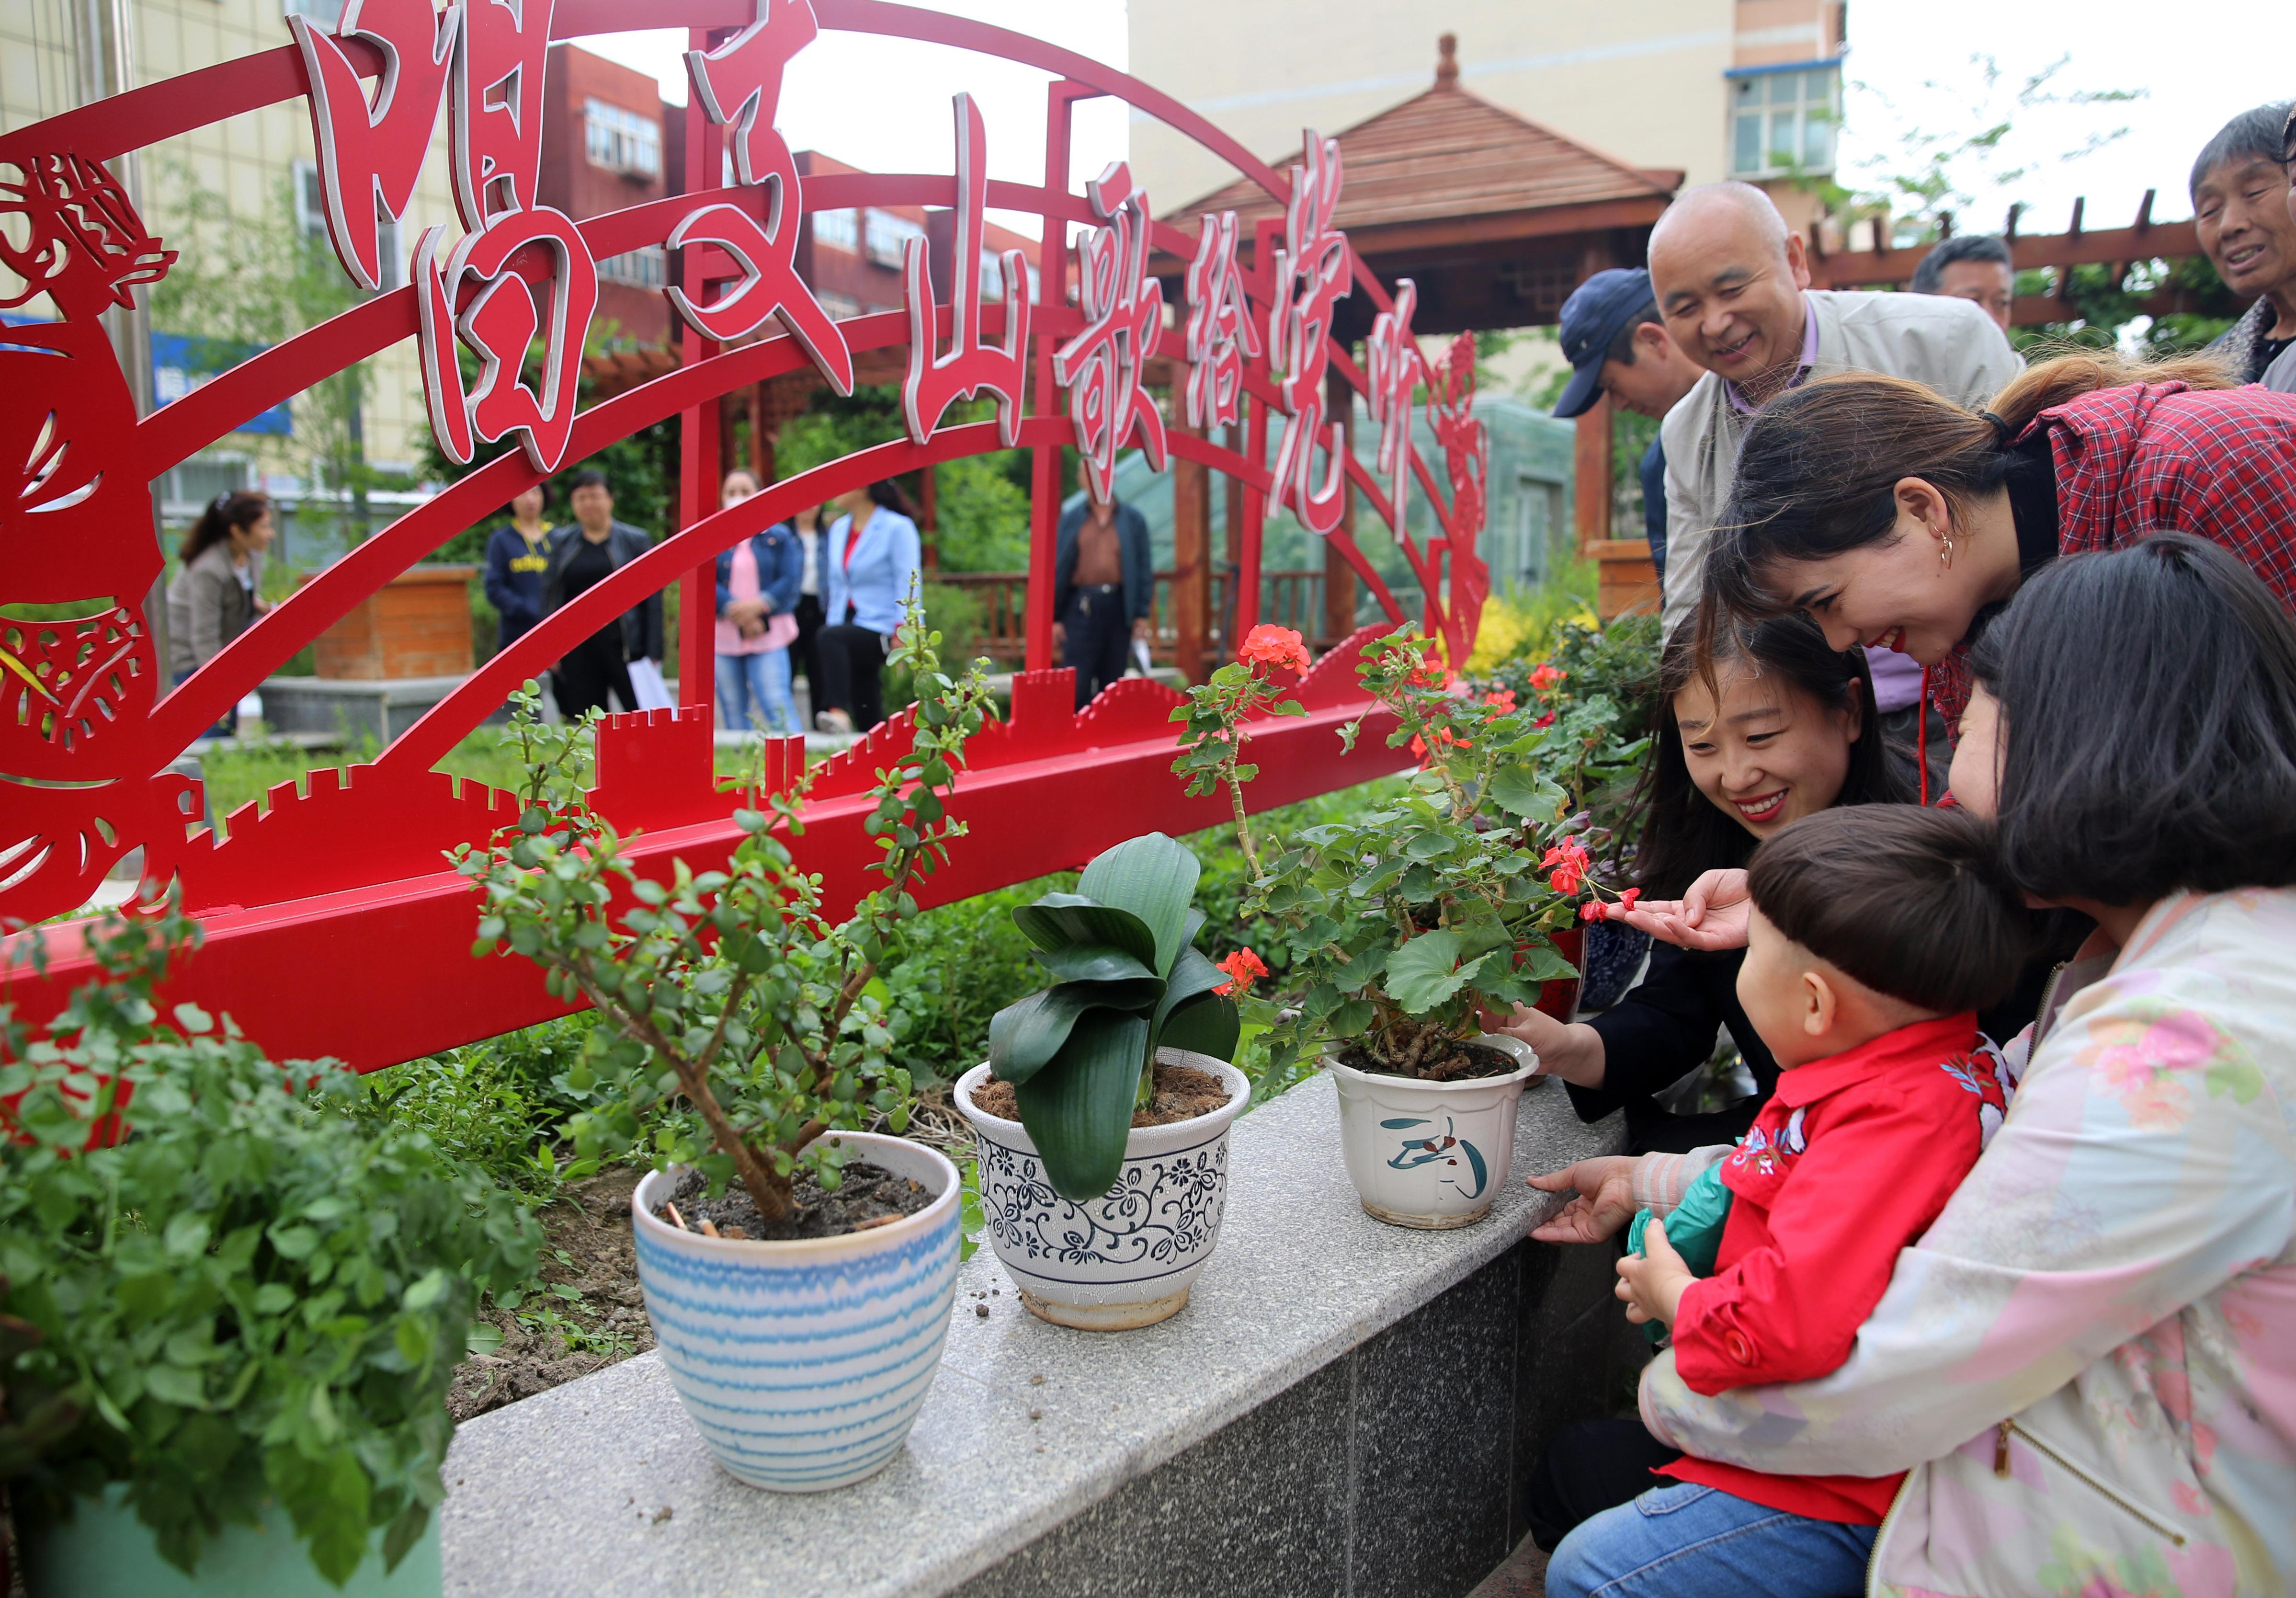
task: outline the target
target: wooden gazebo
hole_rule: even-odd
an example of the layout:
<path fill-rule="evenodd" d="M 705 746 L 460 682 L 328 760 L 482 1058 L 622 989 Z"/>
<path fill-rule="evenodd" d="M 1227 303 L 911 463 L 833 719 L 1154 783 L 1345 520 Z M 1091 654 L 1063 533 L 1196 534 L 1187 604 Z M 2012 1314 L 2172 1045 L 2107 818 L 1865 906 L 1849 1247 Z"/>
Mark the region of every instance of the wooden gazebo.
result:
<path fill-rule="evenodd" d="M 1554 324 L 1567 295 L 1593 271 L 1643 261 L 1649 232 L 1683 180 L 1681 170 L 1636 168 L 1479 96 L 1461 85 L 1455 35 L 1441 35 L 1434 81 L 1427 90 L 1337 134 L 1346 178 L 1335 222 L 1347 233 L 1357 257 L 1385 283 L 1409 276 L 1417 285 L 1416 332 L 1431 335 Z M 1609 539 L 1611 419 L 1606 401 L 1579 421 L 1576 454 L 1575 524 L 1580 548 L 1603 562 L 1605 614 L 1657 594 L 1644 541 Z M 1242 179 L 1164 216 L 1192 234 L 1203 213 L 1235 210 L 1240 241 L 1250 239 L 1258 221 L 1281 218 L 1281 209 L 1255 184 Z M 1353 340 L 1370 332 L 1370 307 L 1360 296 L 1341 301 L 1334 336 Z M 1326 584 L 1326 610 L 1351 611 L 1354 595 L 1337 561 Z M 1187 264 L 1165 258 L 1151 267 L 1167 277 L 1170 299 Z M 1177 501 L 1183 537 L 1189 529 L 1185 503 Z M 1296 158 L 1288 152 L 1268 158 L 1278 167 Z"/>

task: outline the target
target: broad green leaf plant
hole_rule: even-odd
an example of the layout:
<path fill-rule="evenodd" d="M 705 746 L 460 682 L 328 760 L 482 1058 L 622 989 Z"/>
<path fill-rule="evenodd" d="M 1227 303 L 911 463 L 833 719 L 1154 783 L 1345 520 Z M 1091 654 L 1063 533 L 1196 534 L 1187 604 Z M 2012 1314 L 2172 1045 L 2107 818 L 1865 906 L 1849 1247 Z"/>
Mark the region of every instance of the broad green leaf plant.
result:
<path fill-rule="evenodd" d="M 1205 917 L 1191 906 L 1201 864 L 1186 848 L 1161 832 L 1128 840 L 1097 856 L 1083 872 L 1077 893 L 1047 893 L 1013 914 L 1054 984 L 996 1013 L 990 1024 L 989 1059 L 994 1078 L 1013 1085 L 1021 1116 L 1055 1192 L 1079 1203 L 1107 1192 L 1119 1176 L 1135 1110 L 1152 1099 L 1157 1050 L 1175 1047 L 1232 1061 L 1241 1030 L 1236 1004 L 1222 992 L 1230 977 L 1193 946 Z"/>
<path fill-rule="evenodd" d="M 882 1112 L 897 1133 L 906 1127 L 911 1080 L 890 1056 L 895 1042 L 872 982 L 896 925 L 916 914 L 915 890 L 966 830 L 946 813 L 967 742 L 993 710 L 981 661 L 954 681 L 939 669 L 939 634 L 926 632 L 914 587 L 888 664 L 913 674 L 918 690 L 912 750 L 879 774 L 866 828 L 883 853 L 872 868 L 885 879 L 837 923 L 824 918 L 821 879 L 797 867 L 783 839 L 802 834 L 799 815 L 808 784 L 733 815 L 744 835 L 724 869 L 698 873 L 673 859 L 666 881 L 639 875 L 624 840 L 560 778 L 562 763 L 529 757 L 536 778 L 516 831 L 487 848 L 461 850 L 457 865 L 485 894 L 474 955 L 511 951 L 543 967 L 553 996 L 593 1005 L 601 1018 L 562 1084 L 591 1102 L 570 1119 L 577 1175 L 611 1158 L 647 1157 L 657 1168 L 692 1163 L 719 1190 L 737 1180 L 768 1222 L 789 1215 L 800 1168 L 833 1191 L 844 1154 L 819 1142 L 826 1131 L 858 1128 Z"/>
<path fill-rule="evenodd" d="M 163 1017 L 152 1000 L 155 980 L 196 938 L 197 926 L 171 907 L 159 917 L 98 923 L 88 940 L 102 971 L 36 1039 L 11 1028 L 0 1060 L 0 1387 L 7 1395 L 0 1473 L 22 1523 L 58 1518 L 116 1482 L 168 1561 L 188 1571 L 226 1524 L 257 1524 L 269 1502 L 284 1509 L 319 1572 L 340 1586 L 360 1566 L 378 1529 L 391 1567 L 416 1543 L 444 1494 L 439 1471 L 453 1430 L 444 1400 L 482 1290 L 508 1303 L 536 1267 L 538 1233 L 517 1199 L 444 1153 L 419 1129 L 357 1118 L 357 1079 L 338 1061 L 275 1063 L 232 1027 L 184 1003 Z"/>
<path fill-rule="evenodd" d="M 1536 1003 L 1542 981 L 1576 974 L 1550 936 L 1573 922 L 1588 885 L 1578 816 L 1565 820 L 1566 791 L 1545 774 L 1554 735 L 1536 706 L 1517 707 L 1511 692 L 1472 697 L 1408 628 L 1372 643 L 1358 669 L 1364 685 L 1397 722 L 1386 742 L 1417 758 L 1421 764 L 1399 798 L 1348 819 L 1309 827 L 1266 845 L 1245 908 L 1284 927 L 1290 971 L 1283 994 L 1244 1000 L 1245 1020 L 1267 1024 L 1271 1076 L 1325 1045 L 1358 1042 L 1377 1065 L 1406 1074 L 1479 1032 L 1478 1006 Z M 1220 775 L 1241 814 L 1243 770 L 1232 766 Z M 1212 721 L 1223 696 L 1208 687 L 1193 691 Z M 1340 733 L 1350 749 L 1364 729 L 1360 717 Z M 1192 719 L 1183 744 L 1198 737 Z"/>

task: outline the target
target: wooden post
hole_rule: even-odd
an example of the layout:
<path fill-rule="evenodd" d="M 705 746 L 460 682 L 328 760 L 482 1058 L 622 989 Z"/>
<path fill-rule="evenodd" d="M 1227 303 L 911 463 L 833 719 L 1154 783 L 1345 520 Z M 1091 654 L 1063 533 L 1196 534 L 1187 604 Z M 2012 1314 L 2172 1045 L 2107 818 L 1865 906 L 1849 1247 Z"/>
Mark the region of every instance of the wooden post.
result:
<path fill-rule="evenodd" d="M 1582 554 L 1592 554 L 1595 546 L 1609 541 L 1612 492 L 1612 415 L 1606 394 L 1577 420 L 1574 453 L 1574 524 L 1577 542 Z"/>
<path fill-rule="evenodd" d="M 1173 484 L 1174 566 L 1172 586 L 1176 664 L 1190 684 L 1204 682 L 1210 616 L 1210 471 L 1205 467 L 1174 452 L 1171 460 Z M 1171 432 L 1201 436 L 1177 419 L 1170 426 Z"/>
<path fill-rule="evenodd" d="M 937 475 L 935 467 L 929 464 L 921 470 L 921 497 L 922 566 L 928 577 L 937 575 L 939 570 L 937 529 Z"/>
<path fill-rule="evenodd" d="M 761 488 L 769 486 L 776 480 L 775 435 L 777 429 L 768 423 L 767 385 L 762 381 L 751 387 L 748 399 L 750 430 L 749 456 L 750 468 Z"/>
<path fill-rule="evenodd" d="M 1357 602 L 1357 573 L 1334 545 L 1325 544 L 1322 627 L 1323 635 L 1335 644 L 1353 633 Z M 1354 391 L 1336 370 L 1327 376 L 1327 413 L 1340 420 L 1341 447 L 1351 455 L 1356 447 Z M 1343 484 L 1344 498 L 1341 527 L 1352 544 L 1358 501 L 1351 479 Z"/>

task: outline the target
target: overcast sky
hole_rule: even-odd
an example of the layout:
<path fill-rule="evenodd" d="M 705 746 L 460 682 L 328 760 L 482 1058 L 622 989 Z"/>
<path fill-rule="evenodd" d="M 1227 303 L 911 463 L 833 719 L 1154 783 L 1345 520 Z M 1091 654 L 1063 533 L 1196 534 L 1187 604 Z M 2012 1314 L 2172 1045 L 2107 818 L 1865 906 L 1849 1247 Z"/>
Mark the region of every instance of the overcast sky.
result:
<path fill-rule="evenodd" d="M 2030 168 L 2008 187 L 1991 183 L 1984 163 L 1966 162 L 1956 177 L 1979 201 L 1964 227 L 1997 228 L 2011 200 L 2028 203 L 2024 232 L 2062 231 L 2074 195 L 2087 195 L 2087 226 L 2125 225 L 2145 188 L 2157 188 L 2156 217 L 2189 216 L 2185 180 L 2194 154 L 2232 113 L 2296 94 L 2296 0 L 2095 0 L 2072 7 L 2027 0 L 1855 0 L 1849 17 L 1850 55 L 1841 176 L 1853 186 L 1870 186 L 1878 172 L 1868 160 L 1903 165 L 1903 131 L 1973 128 L 2011 109 L 2016 83 L 2070 53 L 2051 86 L 2059 90 L 2144 90 L 2144 97 L 2127 104 L 2041 107 L 2019 116 L 1994 169 Z M 969 89 L 984 111 L 992 176 L 1034 182 L 1041 173 L 1045 75 L 990 58 L 903 42 L 825 32 L 792 67 L 780 119 L 789 140 L 871 170 L 948 170 L 953 155 L 949 94 Z M 935 8 L 1023 31 L 1120 67 L 1126 61 L 1125 0 L 945 0 Z M 657 75 L 667 98 L 683 103 L 686 94 L 678 33 L 632 33 L 586 40 L 586 47 Z M 1103 101 L 1078 107 L 1072 176 L 1080 180 L 1124 152 L 1128 131 L 1121 108 Z M 1972 114 L 1987 99 L 1973 50 L 1991 53 L 2003 77 L 1984 115 Z M 2122 125 L 2128 135 L 2077 160 L 2060 158 Z"/>

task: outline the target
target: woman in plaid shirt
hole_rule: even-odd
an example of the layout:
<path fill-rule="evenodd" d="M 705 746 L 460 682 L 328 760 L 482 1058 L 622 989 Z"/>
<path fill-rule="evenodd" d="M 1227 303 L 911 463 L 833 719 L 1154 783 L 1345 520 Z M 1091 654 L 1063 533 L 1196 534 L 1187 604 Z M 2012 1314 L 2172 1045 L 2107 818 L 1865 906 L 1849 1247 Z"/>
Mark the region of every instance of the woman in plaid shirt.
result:
<path fill-rule="evenodd" d="M 2045 361 L 2020 375 L 1982 412 L 1972 413 L 1908 381 L 1864 373 L 1825 379 L 1774 399 L 1746 435 L 1727 512 L 1710 547 L 1701 629 L 1733 613 L 1750 618 L 1801 610 L 1814 617 L 1833 646 L 1894 647 L 1923 665 L 1931 699 L 1956 727 L 1969 694 L 1965 652 L 1975 634 L 2030 577 L 2064 553 L 2122 547 L 2152 532 L 2184 531 L 2225 545 L 2296 610 L 2296 397 L 2230 384 L 2228 373 L 2210 356 L 2140 367 L 2098 352 Z"/>

